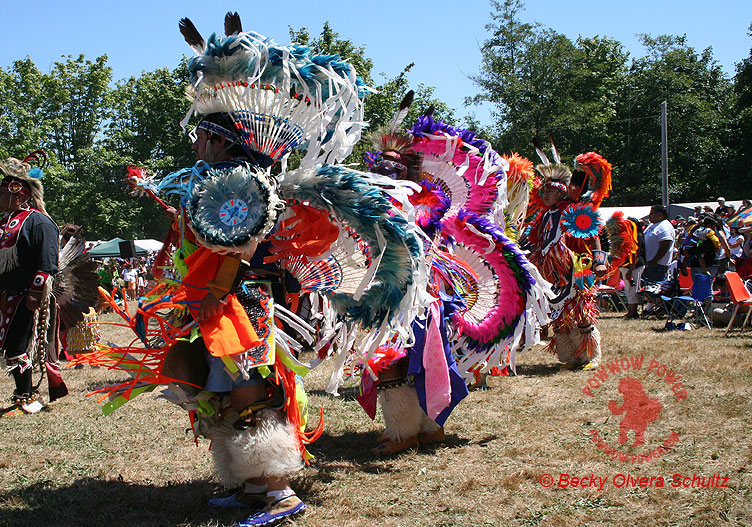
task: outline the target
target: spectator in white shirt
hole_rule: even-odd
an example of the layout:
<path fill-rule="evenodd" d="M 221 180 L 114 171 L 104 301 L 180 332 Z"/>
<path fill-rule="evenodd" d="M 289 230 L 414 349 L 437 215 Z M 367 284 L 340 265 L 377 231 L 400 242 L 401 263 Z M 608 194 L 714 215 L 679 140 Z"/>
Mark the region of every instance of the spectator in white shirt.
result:
<path fill-rule="evenodd" d="M 138 274 L 137 270 L 132 267 L 130 263 L 127 263 L 123 272 L 123 279 L 125 283 L 126 287 L 126 293 L 129 299 L 136 299 L 137 289 L 136 291 Z"/>
<path fill-rule="evenodd" d="M 663 206 L 655 205 L 650 210 L 649 219 L 651 223 L 644 231 L 646 258 L 646 266 L 642 276 L 643 281 L 652 282 L 661 282 L 666 280 L 674 249 L 675 239 L 675 230 L 667 218 L 667 211 Z"/>

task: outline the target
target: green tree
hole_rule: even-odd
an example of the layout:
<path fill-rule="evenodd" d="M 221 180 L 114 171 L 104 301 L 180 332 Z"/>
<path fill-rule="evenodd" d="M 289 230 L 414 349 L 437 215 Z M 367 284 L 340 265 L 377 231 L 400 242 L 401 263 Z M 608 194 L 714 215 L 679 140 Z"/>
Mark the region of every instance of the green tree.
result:
<path fill-rule="evenodd" d="M 22 158 L 29 153 L 44 146 L 49 127 L 42 109 L 48 94 L 44 91 L 43 82 L 44 76 L 36 67 L 32 60 L 28 58 L 14 61 L 12 66 L 6 70 L 0 70 L 0 97 L 3 102 L 0 108 L 0 156 L 4 159 L 8 157 Z"/>
<path fill-rule="evenodd" d="M 495 107 L 495 145 L 499 151 L 517 150 L 532 159 L 531 136 L 552 133 L 562 156 L 567 159 L 581 152 L 595 150 L 607 157 L 614 167 L 614 189 L 611 194 L 612 200 L 625 205 L 654 203 L 660 197 L 660 132 L 659 113 L 662 100 L 668 101 L 670 200 L 703 200 L 729 187 L 724 168 L 733 154 L 728 144 L 733 98 L 730 83 L 714 59 L 710 47 L 699 54 L 688 45 L 684 36 L 641 36 L 647 56 L 630 60 L 621 43 L 604 37 L 579 38 L 574 42 L 552 29 L 521 21 L 522 0 L 492 0 L 491 22 L 486 26 L 490 36 L 482 45 L 482 71 L 473 78 L 481 91 L 467 102 L 491 102 Z"/>
<path fill-rule="evenodd" d="M 552 134 L 562 155 L 566 157 L 580 153 L 585 143 L 590 148 L 608 145 L 610 141 L 609 132 L 605 123 L 615 116 L 616 106 L 614 98 L 626 70 L 627 54 L 620 43 L 603 37 L 581 38 L 574 42 L 550 28 L 522 22 L 519 17 L 524 7 L 521 0 L 507 0 L 500 2 L 492 0 L 491 22 L 485 27 L 491 35 L 481 46 L 482 60 L 481 72 L 471 77 L 480 89 L 480 94 L 468 99 L 468 103 L 490 102 L 496 107 L 492 113 L 495 119 L 495 144 L 500 151 L 516 150 L 530 157 L 532 153 L 531 138 L 536 134 Z"/>
<path fill-rule="evenodd" d="M 663 35 L 656 37 L 641 35 L 647 52 L 647 56 L 633 60 L 628 78 L 619 96 L 619 116 L 625 123 L 624 137 L 618 157 L 621 177 L 612 195 L 618 202 L 628 204 L 649 203 L 657 201 L 661 195 L 660 122 L 657 116 L 662 102 L 667 100 L 668 120 L 670 201 L 702 201 L 721 192 L 721 180 L 718 173 L 719 161 L 727 157 L 730 151 L 720 142 L 728 126 L 732 101 L 729 81 L 713 58 L 710 47 L 699 54 L 687 44 L 686 37 Z"/>
<path fill-rule="evenodd" d="M 732 191 L 728 194 L 740 197 L 749 197 L 749 182 L 752 175 L 752 48 L 748 57 L 736 64 L 736 72 L 733 82 L 733 88 L 735 99 L 733 117 L 727 141 L 734 154 L 733 158 L 723 170 L 724 178 L 724 186 Z M 752 24 L 749 25 L 748 36 L 752 37 Z"/>
<path fill-rule="evenodd" d="M 309 46 L 318 54 L 336 54 L 350 62 L 355 68 L 359 76 L 373 91 L 366 95 L 364 103 L 364 117 L 369 126 L 364 135 L 388 123 L 400 103 L 410 88 L 408 75 L 415 63 L 408 63 L 396 77 L 389 77 L 383 73 L 378 76 L 383 80 L 377 86 L 373 73 L 373 61 L 365 55 L 366 51 L 365 46 L 357 46 L 352 41 L 342 38 L 332 29 L 330 23 L 326 22 L 319 37 L 312 37 L 306 27 L 296 30 L 290 27 L 290 37 L 292 42 Z M 420 84 L 415 89 L 415 99 L 402 126 L 409 126 L 430 106 L 434 107 L 434 117 L 449 123 L 454 123 L 454 111 L 442 101 L 434 97 L 434 88 Z M 345 163 L 362 163 L 363 154 L 372 147 L 365 138 L 357 144 Z"/>
<path fill-rule="evenodd" d="M 123 80 L 119 81 L 111 94 L 112 106 L 112 117 L 105 131 L 105 146 L 134 163 L 154 168 L 192 165 L 193 158 L 186 135 L 180 127 L 180 119 L 189 111 L 190 103 L 184 94 L 188 83 L 187 63 L 184 59 L 179 66 L 173 70 L 162 68 Z"/>
<path fill-rule="evenodd" d="M 111 69 L 107 64 L 107 55 L 101 56 L 92 61 L 86 60 L 83 54 L 74 59 L 68 56 L 66 61 L 55 63 L 51 72 L 43 77 L 42 87 L 46 96 L 41 108 L 48 130 L 48 140 L 49 148 L 54 151 L 60 164 L 70 171 L 73 178 L 86 177 L 82 174 L 78 175 L 80 157 L 84 149 L 92 148 L 99 137 L 104 123 L 111 113 L 109 84 L 112 79 Z"/>

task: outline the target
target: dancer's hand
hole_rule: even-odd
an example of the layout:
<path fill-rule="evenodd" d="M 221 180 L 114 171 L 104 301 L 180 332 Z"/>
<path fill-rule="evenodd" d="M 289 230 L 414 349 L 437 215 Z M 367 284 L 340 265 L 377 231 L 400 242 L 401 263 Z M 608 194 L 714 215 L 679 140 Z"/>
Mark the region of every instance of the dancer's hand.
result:
<path fill-rule="evenodd" d="M 34 311 L 38 310 L 41 306 L 41 293 L 37 292 L 29 292 L 26 298 L 25 307 L 30 311 Z"/>
<path fill-rule="evenodd" d="M 199 322 L 202 322 L 221 314 L 223 307 L 222 303 L 217 299 L 211 293 L 207 293 L 201 302 L 198 314 Z"/>

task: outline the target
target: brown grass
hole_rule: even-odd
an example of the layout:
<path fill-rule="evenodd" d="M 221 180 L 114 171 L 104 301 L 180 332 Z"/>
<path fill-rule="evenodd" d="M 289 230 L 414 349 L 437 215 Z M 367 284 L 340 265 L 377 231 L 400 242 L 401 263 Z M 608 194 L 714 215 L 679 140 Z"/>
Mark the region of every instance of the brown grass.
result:
<path fill-rule="evenodd" d="M 368 455 L 383 424 L 370 421 L 347 389 L 338 400 L 323 393 L 329 373 L 327 363 L 305 380 L 312 408 L 324 408 L 326 432 L 310 449 L 317 456 L 313 464 L 294 477 L 293 484 L 310 509 L 295 524 L 310 527 L 336 526 L 631 525 L 752 525 L 751 485 L 752 435 L 750 400 L 752 393 L 752 334 L 724 339 L 721 331 L 657 332 L 656 321 L 625 321 L 607 313 L 601 323 L 605 360 L 644 354 L 643 368 L 630 374 L 640 379 L 649 395 L 664 403 L 660 418 L 647 428 L 646 443 L 654 447 L 673 430 L 681 434 L 677 445 L 661 458 L 640 466 L 609 460 L 590 440 L 589 430 L 596 428 L 608 442 L 616 444 L 620 419 L 607 410 L 608 400 L 622 401 L 617 391 L 619 375 L 611 376 L 590 398 L 581 392 L 593 373 L 559 370 L 554 358 L 536 350 L 519 357 L 518 377 L 489 378 L 489 390 L 473 392 L 454 412 L 447 424 L 448 443 L 434 448 L 425 447 L 383 460 Z M 105 525 L 226 526 L 243 516 L 237 511 L 213 511 L 204 506 L 208 497 L 225 493 L 212 478 L 207 440 L 194 445 L 185 413 L 147 393 L 105 418 L 94 401 L 82 394 L 122 376 L 99 368 L 66 371 L 71 394 L 41 414 L 0 419 L 0 525 L 37 527 Z M 664 476 L 664 488 L 616 488 L 610 480 L 603 489 L 542 487 L 542 474 L 562 475 Z M 727 475 L 729 488 L 671 488 L 672 474 Z M 651 359 L 667 365 L 681 375 L 688 399 L 677 402 L 667 384 L 646 371 Z M 106 337 L 121 342 L 124 336 L 106 328 Z M 0 386 L 3 393 L 11 393 L 11 381 L 6 378 Z"/>

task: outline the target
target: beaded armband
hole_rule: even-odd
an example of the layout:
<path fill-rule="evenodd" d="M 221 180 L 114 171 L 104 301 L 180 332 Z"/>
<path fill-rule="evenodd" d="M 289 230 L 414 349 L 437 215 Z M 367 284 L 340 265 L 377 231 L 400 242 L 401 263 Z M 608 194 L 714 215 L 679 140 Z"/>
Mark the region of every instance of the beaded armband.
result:
<path fill-rule="evenodd" d="M 42 292 L 50 278 L 50 274 L 40 271 L 38 271 L 34 277 L 31 285 L 29 290 L 36 292 Z"/>

